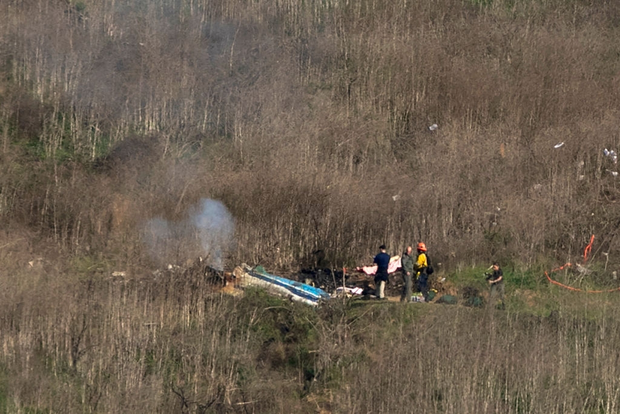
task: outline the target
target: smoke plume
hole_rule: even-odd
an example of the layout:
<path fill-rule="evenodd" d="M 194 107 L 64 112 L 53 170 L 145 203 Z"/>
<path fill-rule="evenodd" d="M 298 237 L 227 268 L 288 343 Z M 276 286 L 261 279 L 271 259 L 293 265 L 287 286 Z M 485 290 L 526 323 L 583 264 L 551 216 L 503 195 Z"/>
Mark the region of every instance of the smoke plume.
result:
<path fill-rule="evenodd" d="M 151 254 L 154 259 L 161 262 L 182 262 L 186 260 L 192 260 L 199 256 L 206 260 L 209 265 L 219 270 L 223 270 L 225 257 L 232 244 L 234 232 L 234 219 L 223 203 L 219 201 L 210 199 L 203 199 L 189 211 L 187 219 L 177 222 L 169 221 L 159 217 L 147 221 L 144 231 L 143 238 L 148 247 Z"/>
<path fill-rule="evenodd" d="M 230 246 L 234 231 L 234 223 L 232 215 L 228 212 L 227 208 L 219 201 L 208 199 L 201 199 L 198 210 L 190 217 L 201 243 L 202 248 L 205 254 L 210 261 L 211 266 L 219 270 L 223 270 L 223 256 Z"/>

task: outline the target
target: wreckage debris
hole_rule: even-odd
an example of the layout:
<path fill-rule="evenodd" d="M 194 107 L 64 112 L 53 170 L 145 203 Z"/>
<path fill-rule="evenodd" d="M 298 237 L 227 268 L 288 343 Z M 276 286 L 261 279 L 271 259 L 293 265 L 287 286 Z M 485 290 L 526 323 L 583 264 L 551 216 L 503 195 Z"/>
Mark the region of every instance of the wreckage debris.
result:
<path fill-rule="evenodd" d="M 618 158 L 617 153 L 613 150 L 608 150 L 606 147 L 603 151 L 604 156 L 605 156 L 611 159 L 611 161 L 615 164 L 617 164 Z"/>
<path fill-rule="evenodd" d="M 390 262 L 388 266 L 388 274 L 394 273 L 401 268 L 401 256 L 394 256 L 390 258 Z M 368 266 L 356 267 L 356 271 L 364 273 L 368 275 L 374 275 L 377 271 L 378 268 L 376 264 L 372 266 Z"/>
<path fill-rule="evenodd" d="M 360 287 L 355 287 L 351 288 L 347 287 L 338 287 L 335 292 L 332 296 L 337 297 L 347 296 L 348 297 L 356 296 L 360 296 L 364 294 L 364 289 Z"/>
<path fill-rule="evenodd" d="M 343 270 L 334 270 L 327 268 L 303 268 L 298 276 L 298 281 L 303 282 L 303 283 L 329 291 L 334 291 L 337 287 L 342 286 L 344 277 L 345 282 L 349 280 L 350 275 Z"/>
<path fill-rule="evenodd" d="M 422 303 L 426 302 L 425 301 L 423 294 L 420 292 L 416 292 L 412 294 L 411 299 L 412 302 Z"/>
<path fill-rule="evenodd" d="M 312 306 L 316 306 L 323 300 L 328 300 L 331 296 L 322 289 L 311 286 L 307 284 L 270 274 L 261 265 L 253 268 L 244 263 L 242 266 L 235 269 L 234 273 L 236 277 L 238 285 L 244 287 L 251 286 L 262 287 L 269 291 L 297 302 L 307 304 Z"/>
<path fill-rule="evenodd" d="M 471 286 L 465 286 L 462 290 L 462 294 L 465 306 L 472 307 L 481 307 L 485 304 L 485 300 L 478 288 Z"/>
<path fill-rule="evenodd" d="M 369 299 L 375 295 L 373 280 L 373 266 L 356 268 L 356 271 L 349 272 L 344 268 L 337 270 L 325 268 L 306 268 L 288 278 L 269 273 L 260 265 L 254 267 L 244 264 L 238 266 L 231 272 L 218 269 L 206 264 L 203 260 L 197 260 L 184 267 L 173 265 L 168 265 L 152 273 L 151 277 L 140 281 L 180 287 L 185 286 L 193 290 L 198 287 L 203 286 L 213 291 L 235 296 L 242 295 L 245 287 L 260 287 L 272 294 L 312 306 L 317 306 L 324 301 L 344 297 Z M 400 297 L 403 285 L 400 275 L 397 271 L 400 267 L 400 256 L 395 256 L 391 258 L 390 269 L 390 280 L 386 287 L 386 294 L 393 298 Z M 439 279 L 436 283 L 442 283 Z"/>

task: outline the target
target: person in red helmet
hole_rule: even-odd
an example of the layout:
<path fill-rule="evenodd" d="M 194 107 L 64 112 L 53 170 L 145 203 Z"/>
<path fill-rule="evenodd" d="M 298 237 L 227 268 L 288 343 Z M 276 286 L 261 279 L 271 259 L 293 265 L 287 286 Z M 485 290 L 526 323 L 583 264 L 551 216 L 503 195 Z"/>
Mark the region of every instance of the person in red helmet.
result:
<path fill-rule="evenodd" d="M 416 276 L 417 280 L 416 285 L 419 292 L 421 292 L 426 302 L 427 301 L 429 289 L 428 284 L 428 277 L 427 270 L 428 266 L 427 249 L 426 244 L 420 241 L 417 245 L 417 259 L 414 265 L 414 271 L 416 272 Z"/>

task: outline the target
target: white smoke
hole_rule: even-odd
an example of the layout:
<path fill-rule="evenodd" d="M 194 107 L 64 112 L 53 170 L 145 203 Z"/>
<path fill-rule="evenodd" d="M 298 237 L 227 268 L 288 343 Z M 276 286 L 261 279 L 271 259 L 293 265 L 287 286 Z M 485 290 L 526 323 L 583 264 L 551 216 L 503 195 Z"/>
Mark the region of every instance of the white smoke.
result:
<path fill-rule="evenodd" d="M 147 221 L 143 234 L 143 239 L 149 247 L 151 255 L 155 257 L 163 258 L 164 254 L 168 249 L 168 245 L 172 237 L 172 232 L 168 221 L 161 218 L 155 218 Z"/>
<path fill-rule="evenodd" d="M 153 258 L 162 262 L 167 262 L 171 261 L 180 262 L 200 256 L 212 267 L 219 270 L 223 270 L 225 257 L 232 244 L 234 232 L 234 219 L 223 203 L 219 201 L 210 199 L 203 199 L 191 209 L 187 219 L 177 222 L 169 221 L 159 217 L 149 220 L 146 224 L 143 235 L 143 239 L 148 246 Z"/>
<path fill-rule="evenodd" d="M 199 208 L 191 217 L 192 222 L 200 240 L 204 253 L 210 261 L 210 265 L 219 270 L 223 270 L 223 256 L 230 246 L 234 231 L 234 221 L 232 216 L 224 205 L 220 201 L 208 199 L 202 199 L 199 204 Z"/>

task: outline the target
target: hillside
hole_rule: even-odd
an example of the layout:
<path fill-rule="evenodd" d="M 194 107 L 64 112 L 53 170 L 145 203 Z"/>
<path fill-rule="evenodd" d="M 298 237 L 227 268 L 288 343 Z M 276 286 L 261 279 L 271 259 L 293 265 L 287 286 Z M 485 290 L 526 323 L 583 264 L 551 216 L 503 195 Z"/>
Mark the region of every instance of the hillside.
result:
<path fill-rule="evenodd" d="M 550 285 L 543 272 L 568 262 L 577 263 L 592 234 L 596 235 L 586 273 L 557 273 L 558 281 L 587 290 L 616 288 L 620 262 L 618 165 L 620 98 L 620 2 L 585 0 L 309 0 L 151 0 L 0 0 L 0 385 L 0 412 L 460 412 L 617 412 L 619 386 L 614 344 L 620 331 L 615 294 L 582 294 Z M 343 269 L 369 264 L 382 243 L 393 256 L 419 240 L 426 242 L 440 275 L 459 296 L 465 287 L 486 288 L 480 277 L 491 261 L 499 260 L 507 273 L 507 311 L 463 307 L 337 302 L 315 311 L 251 291 L 244 298 L 223 296 L 197 275 L 177 279 L 155 278 L 163 268 L 188 268 L 198 260 L 228 271 L 240 264 L 260 265 L 279 275 L 298 275 L 303 268 Z"/>

